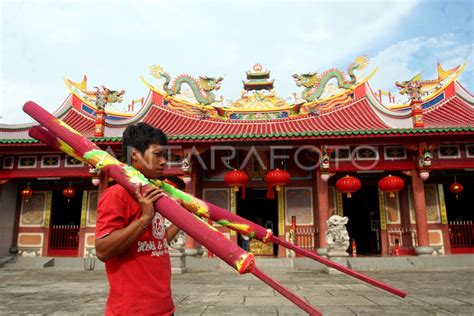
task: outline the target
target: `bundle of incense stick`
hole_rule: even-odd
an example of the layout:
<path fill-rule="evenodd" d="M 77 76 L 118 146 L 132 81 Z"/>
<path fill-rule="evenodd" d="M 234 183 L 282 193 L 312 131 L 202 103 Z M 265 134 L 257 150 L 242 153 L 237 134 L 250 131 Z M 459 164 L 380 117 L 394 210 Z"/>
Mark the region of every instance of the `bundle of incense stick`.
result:
<path fill-rule="evenodd" d="M 22 109 L 44 127 L 32 127 L 29 132 L 30 136 L 37 139 L 74 157 L 85 161 L 96 168 L 106 170 L 107 175 L 125 188 L 133 195 L 136 189 L 137 185 L 141 185 L 142 193 L 150 186 L 157 185 L 144 177 L 138 170 L 120 162 L 114 157 L 101 149 L 82 135 L 32 101 L 28 101 Z M 170 198 L 164 197 L 155 202 L 155 208 L 158 212 L 188 234 L 192 238 L 199 242 L 240 273 L 251 273 L 291 301 L 310 315 L 321 315 L 321 312 L 290 291 L 281 284 L 256 267 L 254 257 L 227 239 L 220 233 L 211 229 L 186 209 Z M 183 204 L 190 206 L 189 200 L 183 200 Z M 162 186 L 170 190 L 171 186 L 166 184 Z M 200 206 L 192 206 L 195 208 Z"/>

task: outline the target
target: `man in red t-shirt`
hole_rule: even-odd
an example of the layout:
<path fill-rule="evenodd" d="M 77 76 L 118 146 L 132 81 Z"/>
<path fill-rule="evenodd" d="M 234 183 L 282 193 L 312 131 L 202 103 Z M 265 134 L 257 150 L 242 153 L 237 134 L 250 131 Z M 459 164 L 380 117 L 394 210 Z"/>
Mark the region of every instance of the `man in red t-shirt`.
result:
<path fill-rule="evenodd" d="M 98 214 L 96 228 L 96 240 L 95 244 L 97 257 L 105 262 L 107 275 L 110 286 L 110 291 L 106 308 L 106 315 L 172 315 L 175 309 L 172 298 L 170 283 L 171 277 L 171 268 L 168 250 L 168 244 L 180 230 L 174 224 L 165 230 L 164 219 L 154 208 L 154 203 L 165 194 L 159 189 L 155 187 L 150 188 L 141 195 L 139 186 L 133 197 L 121 185 L 112 185 L 101 195 L 98 205 Z M 163 175 L 163 171 L 167 162 L 165 148 L 167 144 L 167 137 L 163 132 L 144 123 L 128 126 L 123 135 L 123 156 L 127 158 L 127 162 L 145 175 L 148 179 L 156 179 Z"/>

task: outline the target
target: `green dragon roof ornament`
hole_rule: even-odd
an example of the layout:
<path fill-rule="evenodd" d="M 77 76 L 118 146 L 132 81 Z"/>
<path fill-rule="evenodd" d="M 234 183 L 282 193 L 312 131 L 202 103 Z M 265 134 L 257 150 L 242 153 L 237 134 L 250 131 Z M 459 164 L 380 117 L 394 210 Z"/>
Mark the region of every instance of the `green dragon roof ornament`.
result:
<path fill-rule="evenodd" d="M 302 98 L 309 102 L 319 99 L 322 95 L 329 81 L 335 78 L 337 81 L 337 88 L 342 89 L 349 89 L 355 85 L 357 81 L 354 71 L 357 70 L 359 71 L 364 69 L 368 63 L 368 58 L 365 56 L 358 56 L 348 67 L 347 72 L 351 80 L 348 80 L 343 72 L 338 69 L 329 69 L 320 75 L 316 72 L 314 72 L 303 74 L 294 74 L 293 77 L 295 80 L 298 87 L 302 86 L 305 88 L 302 93 Z"/>
<path fill-rule="evenodd" d="M 223 77 L 216 77 L 218 78 L 204 76 L 200 76 L 198 80 L 189 75 L 184 74 L 180 75 L 174 79 L 171 88 L 169 85 L 171 81 L 171 77 L 168 73 L 164 71 L 162 67 L 158 65 L 154 65 L 150 67 L 150 72 L 152 76 L 158 79 L 165 78 L 165 81 L 163 85 L 163 89 L 170 97 L 181 93 L 182 84 L 187 84 L 191 89 L 195 98 L 200 105 L 209 105 L 217 101 L 213 92 L 214 91 L 219 90 Z"/>

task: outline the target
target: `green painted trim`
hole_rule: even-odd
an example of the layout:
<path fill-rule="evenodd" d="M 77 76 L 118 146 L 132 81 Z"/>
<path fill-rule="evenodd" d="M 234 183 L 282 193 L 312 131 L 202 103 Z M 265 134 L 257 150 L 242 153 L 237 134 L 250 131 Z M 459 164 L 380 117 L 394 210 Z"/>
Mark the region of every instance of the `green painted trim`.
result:
<path fill-rule="evenodd" d="M 30 143 L 38 143 L 40 142 L 35 139 L 0 139 L 0 144 L 13 144 Z"/>
<path fill-rule="evenodd" d="M 274 138 L 310 137 L 341 136 L 364 135 L 377 135 L 408 134 L 450 133 L 465 132 L 474 132 L 474 127 L 447 127 L 443 128 L 418 128 L 402 129 L 398 128 L 394 129 L 362 130 L 347 130 L 325 131 L 282 132 L 280 132 L 265 134 L 225 134 L 221 135 L 217 134 L 191 135 L 175 135 L 169 136 L 169 140 L 193 140 L 238 139 L 244 140 L 247 139 Z M 36 139 L 0 139 L 0 144 L 28 144 L 39 143 Z M 106 137 L 94 137 L 90 138 L 91 141 L 96 143 L 107 142 L 120 142 L 123 138 L 120 136 Z"/>

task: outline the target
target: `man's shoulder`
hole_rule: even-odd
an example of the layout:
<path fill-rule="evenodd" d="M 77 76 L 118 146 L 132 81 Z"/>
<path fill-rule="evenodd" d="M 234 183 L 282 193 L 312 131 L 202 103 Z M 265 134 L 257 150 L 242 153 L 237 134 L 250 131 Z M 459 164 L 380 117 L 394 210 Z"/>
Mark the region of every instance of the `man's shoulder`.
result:
<path fill-rule="evenodd" d="M 120 185 L 116 184 L 107 188 L 101 195 L 99 199 L 99 208 L 101 208 L 105 205 L 128 205 L 128 207 L 132 207 L 137 203 L 134 197 L 123 187 Z"/>
<path fill-rule="evenodd" d="M 126 189 L 122 186 L 118 184 L 116 184 L 109 187 L 104 191 L 103 195 L 121 196 L 124 197 L 132 197 Z"/>

